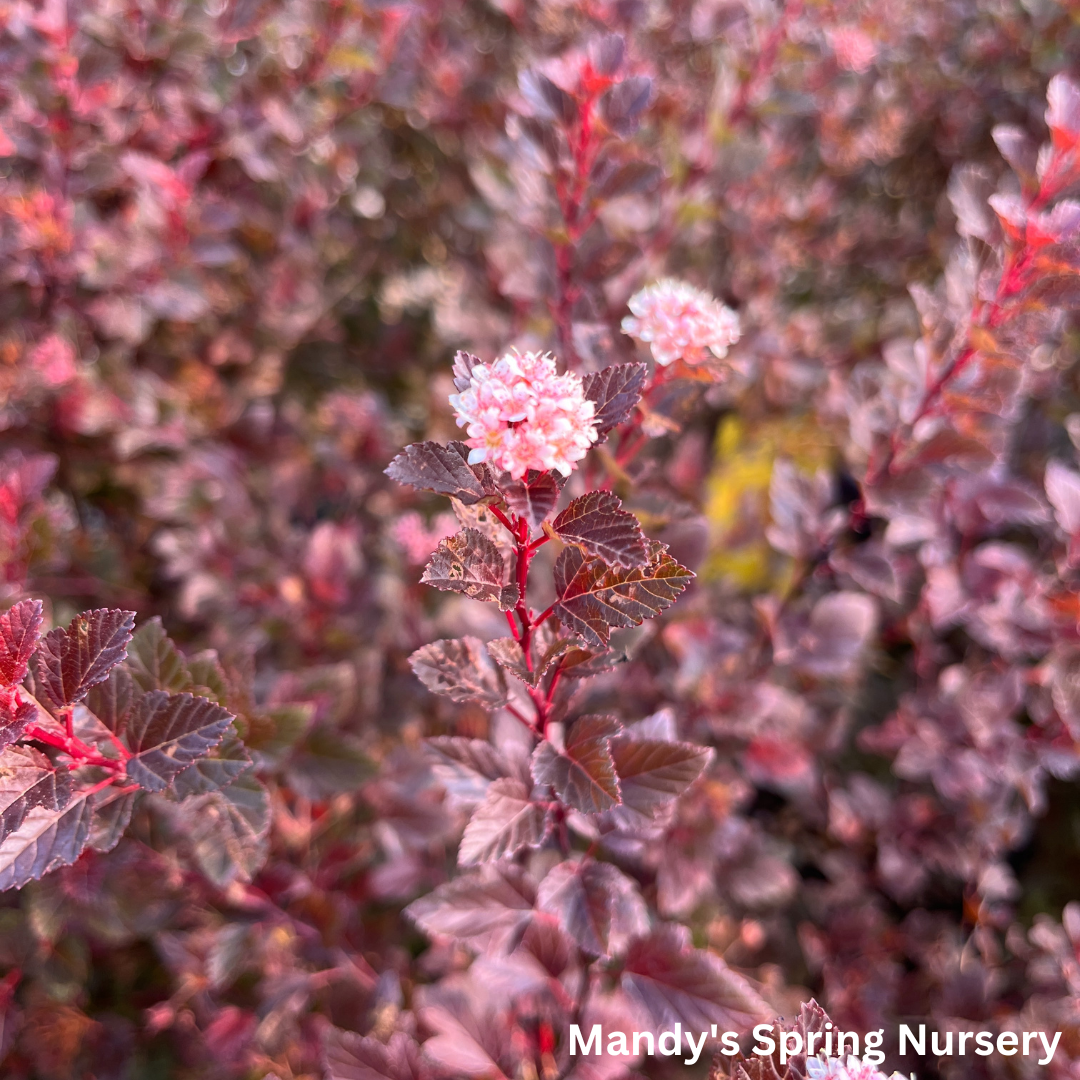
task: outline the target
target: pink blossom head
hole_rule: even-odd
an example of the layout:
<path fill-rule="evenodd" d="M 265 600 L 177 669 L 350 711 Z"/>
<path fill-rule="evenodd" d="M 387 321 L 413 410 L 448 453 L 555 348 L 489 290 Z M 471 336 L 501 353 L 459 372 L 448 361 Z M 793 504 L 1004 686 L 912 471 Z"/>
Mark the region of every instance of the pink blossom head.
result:
<path fill-rule="evenodd" d="M 824 1059 L 816 1057 L 806 1058 L 806 1073 L 809 1080 L 898 1080 L 898 1074 L 894 1073 L 891 1079 L 871 1064 L 853 1055 L 849 1055 L 845 1061 L 837 1058 Z"/>
<path fill-rule="evenodd" d="M 391 536 L 403 550 L 408 561 L 421 566 L 426 562 L 441 540 L 453 535 L 458 531 L 458 520 L 451 514 L 439 514 L 429 528 L 420 514 L 415 511 L 407 511 L 395 522 L 390 531 Z"/>
<path fill-rule="evenodd" d="M 597 439 L 594 403 L 585 398 L 581 377 L 572 373 L 558 374 L 552 354 L 529 352 L 522 355 L 514 351 L 491 363 L 458 361 L 454 369 L 459 392 L 448 399 L 457 414 L 457 425 L 467 428 L 470 464 L 486 462 L 520 480 L 529 469 L 569 474 Z"/>
<path fill-rule="evenodd" d="M 635 339 L 650 345 L 652 354 L 658 364 L 665 367 L 679 359 L 690 365 L 702 364 L 711 355 L 717 359 L 726 356 L 728 347 L 739 339 L 740 329 L 737 314 L 707 293 L 683 281 L 666 278 L 645 287 L 631 298 L 628 305 L 632 314 L 623 319 L 621 330 Z"/>
<path fill-rule="evenodd" d="M 877 55 L 877 47 L 873 39 L 863 30 L 857 26 L 840 26 L 828 31 L 829 42 L 832 47 L 838 64 L 841 68 L 861 74 L 869 70 Z"/>

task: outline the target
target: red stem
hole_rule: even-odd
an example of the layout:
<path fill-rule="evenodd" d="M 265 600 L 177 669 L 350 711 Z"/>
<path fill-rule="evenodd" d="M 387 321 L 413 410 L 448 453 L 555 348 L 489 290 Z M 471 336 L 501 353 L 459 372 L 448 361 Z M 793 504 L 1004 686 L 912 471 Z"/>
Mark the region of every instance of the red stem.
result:
<path fill-rule="evenodd" d="M 121 752 L 121 759 L 117 760 L 103 757 L 72 733 L 66 737 L 58 735 L 35 724 L 26 727 L 25 736 L 60 750 L 70 756 L 77 765 L 92 765 L 107 769 L 116 774 L 124 769 L 126 760 L 131 756 L 125 747 L 110 733 L 111 738 Z M 70 726 L 70 712 L 67 718 Z"/>
<path fill-rule="evenodd" d="M 556 605 L 553 603 L 533 621 L 533 629 L 535 629 L 541 625 L 548 617 L 552 615 Z"/>
<path fill-rule="evenodd" d="M 516 540 L 517 534 L 517 530 L 515 524 L 510 521 L 498 506 L 492 505 L 490 508 L 495 518 L 514 535 Z"/>

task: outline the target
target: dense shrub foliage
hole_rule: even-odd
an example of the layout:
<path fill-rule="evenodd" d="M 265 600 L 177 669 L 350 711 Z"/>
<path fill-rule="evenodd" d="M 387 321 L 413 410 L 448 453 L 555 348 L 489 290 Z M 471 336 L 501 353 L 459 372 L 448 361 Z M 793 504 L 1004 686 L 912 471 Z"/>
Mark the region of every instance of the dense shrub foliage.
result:
<path fill-rule="evenodd" d="M 929 1077 L 1080 1076 L 1080 335 L 1080 23 L 1071 0 L 822 1 L 678 0 L 174 0 L 11 0 L 0 8 L 0 1072 L 14 1079 L 614 1080 L 683 1070 L 676 1058 L 570 1057 L 568 1027 L 738 1029 L 785 1015 L 792 1031 L 885 1029 L 887 1066 Z M 898 1058 L 898 1021 L 955 1031 L 1062 1031 L 1051 1065 L 1023 1057 Z M 718 1075 L 789 1080 L 827 1075 L 804 1056 L 787 1063 L 718 1056 Z"/>

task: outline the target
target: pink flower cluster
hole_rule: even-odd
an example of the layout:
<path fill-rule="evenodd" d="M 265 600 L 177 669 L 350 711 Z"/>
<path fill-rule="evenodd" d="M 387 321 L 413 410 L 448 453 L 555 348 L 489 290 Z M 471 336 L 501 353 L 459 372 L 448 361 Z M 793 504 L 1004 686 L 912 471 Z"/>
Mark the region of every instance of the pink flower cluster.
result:
<path fill-rule="evenodd" d="M 409 562 L 418 565 L 424 564 L 442 539 L 453 535 L 458 531 L 459 523 L 453 514 L 441 514 L 436 517 L 429 529 L 420 514 L 415 511 L 408 511 L 401 516 L 391 529 L 391 536 L 403 550 Z"/>
<path fill-rule="evenodd" d="M 888 1079 L 885 1074 L 868 1062 L 863 1061 L 851 1054 L 845 1061 L 835 1058 L 823 1059 L 816 1057 L 806 1058 L 806 1073 L 808 1080 L 907 1080 L 894 1072 Z"/>
<path fill-rule="evenodd" d="M 486 462 L 509 473 L 516 480 L 524 476 L 529 469 L 556 470 L 567 476 L 596 440 L 595 404 L 585 398 L 581 377 L 572 373 L 558 374 L 553 356 L 548 353 L 528 352 L 522 355 L 512 351 L 491 364 L 475 363 L 466 373 L 469 385 L 459 393 L 450 396 L 450 403 L 456 412 L 458 426 L 467 427 L 470 464 Z"/>
<path fill-rule="evenodd" d="M 863 30 L 856 26 L 839 26 L 828 31 L 827 36 L 839 66 L 844 69 L 860 74 L 869 70 L 877 56 L 877 47 L 873 39 Z"/>
<path fill-rule="evenodd" d="M 684 281 L 666 278 L 645 287 L 631 298 L 628 305 L 632 314 L 622 320 L 622 331 L 635 339 L 650 345 L 652 354 L 658 364 L 666 366 L 680 359 L 688 364 L 697 365 L 707 360 L 710 352 L 715 358 L 724 358 L 729 346 L 739 340 L 740 330 L 737 314 L 704 291 Z"/>

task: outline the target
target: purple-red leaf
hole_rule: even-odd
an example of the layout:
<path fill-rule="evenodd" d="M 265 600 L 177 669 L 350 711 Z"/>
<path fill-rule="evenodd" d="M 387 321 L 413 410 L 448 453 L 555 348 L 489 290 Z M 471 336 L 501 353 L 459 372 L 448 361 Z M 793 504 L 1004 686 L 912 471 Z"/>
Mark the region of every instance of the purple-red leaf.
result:
<path fill-rule="evenodd" d="M 454 441 L 445 446 L 431 441 L 409 445 L 392 461 L 385 471 L 390 478 L 418 489 L 432 491 L 454 497 L 467 506 L 498 493 L 488 467 L 484 465 L 471 466 L 468 462 L 470 450 L 465 443 Z"/>
<path fill-rule="evenodd" d="M 452 370 L 455 389 L 460 393 L 465 391 L 471 383 L 473 370 L 482 362 L 479 357 L 462 350 L 456 353 Z"/>
<path fill-rule="evenodd" d="M 133 635 L 125 666 L 137 685 L 144 691 L 156 689 L 174 693 L 190 690 L 193 682 L 184 659 L 170 638 L 166 634 L 160 618 L 154 617 L 141 625 Z"/>
<path fill-rule="evenodd" d="M 461 865 L 490 861 L 512 854 L 524 847 L 535 847 L 542 841 L 547 831 L 547 810 L 543 805 L 533 802 L 526 786 L 520 780 L 503 778 L 491 783 L 485 800 L 478 806 L 465 830 L 459 850 L 458 861 Z"/>
<path fill-rule="evenodd" d="M 584 716 L 575 721 L 566 738 L 565 750 L 559 752 L 548 739 L 539 743 L 532 757 L 532 773 L 536 783 L 550 785 L 562 801 L 572 808 L 585 813 L 600 813 L 620 804 L 620 788 L 609 746 L 610 739 L 621 729 L 618 720 L 609 716 Z"/>
<path fill-rule="evenodd" d="M 583 386 L 585 397 L 595 403 L 596 430 L 601 441 L 612 430 L 628 419 L 639 401 L 648 371 L 647 365 L 640 363 L 629 363 L 610 366 L 584 377 Z"/>
<path fill-rule="evenodd" d="M 116 847 L 130 822 L 135 803 L 137 792 L 121 793 L 116 788 L 110 787 L 94 796 L 94 814 L 88 839 L 88 845 L 91 850 L 101 853 L 106 853 Z"/>
<path fill-rule="evenodd" d="M 654 190 L 663 178 L 663 172 L 657 165 L 638 159 L 634 159 L 622 163 L 603 179 L 594 192 L 599 199 L 613 199 L 626 194 L 648 192 Z"/>
<path fill-rule="evenodd" d="M 659 927 L 650 935 L 633 943 L 628 951 L 622 976 L 622 986 L 649 1014 L 657 1028 L 671 1028 L 678 1022 L 691 1031 L 708 1030 L 713 1023 L 722 1029 L 744 1030 L 769 1014 L 768 1007 L 746 979 L 734 972 L 716 954 L 691 947 L 689 931 L 681 925 L 667 924 Z"/>
<path fill-rule="evenodd" d="M 59 811 L 66 805 L 71 793 L 70 772 L 65 768 L 57 768 L 41 753 L 29 747 L 16 747 L 12 746 L 0 753 L 0 840 L 20 827 L 28 812 L 38 806 L 50 811 Z"/>
<path fill-rule="evenodd" d="M 487 644 L 488 653 L 503 667 L 528 685 L 536 687 L 544 674 L 559 657 L 573 649 L 579 644 L 575 638 L 552 639 L 545 632 L 545 628 L 551 624 L 547 622 L 533 638 L 532 671 L 527 666 L 521 644 L 512 638 L 495 639 Z"/>
<path fill-rule="evenodd" d="M 852 591 L 840 591 L 823 596 L 815 605 L 811 613 L 808 628 L 793 647 L 775 647 L 774 656 L 776 664 L 788 664 L 821 678 L 855 678 L 860 670 L 859 663 L 875 632 L 878 620 L 877 605 L 871 597 Z"/>
<path fill-rule="evenodd" d="M 66 706 L 79 701 L 91 687 L 105 680 L 112 668 L 124 659 L 134 624 L 135 613 L 113 609 L 98 609 L 78 614 L 66 629 L 56 628 L 45 636 L 35 657 L 37 682 L 57 706 Z"/>
<path fill-rule="evenodd" d="M 565 543 L 578 545 L 589 555 L 602 559 L 610 565 L 631 568 L 643 566 L 648 562 L 648 552 L 638 519 L 633 514 L 621 509 L 621 500 L 612 493 L 604 491 L 592 491 L 574 500 L 558 515 L 551 526 Z"/>
<path fill-rule="evenodd" d="M 174 695 L 154 690 L 141 697 L 132 710 L 123 736 L 132 754 L 126 765 L 127 776 L 148 791 L 163 791 L 180 772 L 195 761 L 205 756 L 221 741 L 234 718 L 227 710 L 205 698 L 185 693 Z"/>
<path fill-rule="evenodd" d="M 565 678 L 587 678 L 612 671 L 621 664 L 626 663 L 630 657 L 624 652 L 617 652 L 604 646 L 596 650 L 587 649 L 578 644 L 568 649 L 561 660 L 560 671 Z"/>
<path fill-rule="evenodd" d="M 409 661 L 414 672 L 423 684 L 433 692 L 445 695 L 458 702 L 474 701 L 490 709 L 500 708 L 507 701 L 507 688 L 505 676 L 501 667 L 494 663 L 480 640 L 470 635 L 459 639 L 442 640 L 425 645 L 412 654 Z"/>
<path fill-rule="evenodd" d="M 485 951 L 496 950 L 519 931 L 533 912 L 536 896 L 536 884 L 523 869 L 512 863 L 489 864 L 460 876 L 436 888 L 432 893 L 413 902 L 404 912 L 428 935 L 444 935 L 468 942 L 475 949 Z"/>
<path fill-rule="evenodd" d="M 623 803 L 630 808 L 651 817 L 662 807 L 685 791 L 703 771 L 711 757 L 711 749 L 686 743 L 648 740 L 636 741 L 628 736 L 619 736 L 610 740 L 610 751 L 619 780 Z"/>
<path fill-rule="evenodd" d="M 323 1058 L 326 1080 L 427 1080 L 431 1073 L 414 1039 L 402 1032 L 393 1032 L 386 1044 L 373 1037 L 361 1036 L 353 1032 L 329 1028 L 323 1037 Z"/>
<path fill-rule="evenodd" d="M 85 791 L 80 791 L 63 804 L 58 800 L 53 807 L 40 805 L 27 811 L 19 827 L 7 835 L 0 844 L 0 891 L 21 887 L 58 867 L 73 864 L 85 848 L 90 836 L 94 799 Z"/>
<path fill-rule="evenodd" d="M 609 130 L 626 139 L 637 131 L 641 115 L 647 106 L 652 95 L 652 80 L 646 76 L 632 76 L 613 86 L 600 100 L 600 113 Z"/>
<path fill-rule="evenodd" d="M 538 890 L 537 907 L 558 917 L 564 930 L 585 951 L 597 956 L 609 956 L 622 952 L 631 938 L 646 933 L 649 925 L 647 908 L 636 884 L 613 865 L 586 858 L 578 862 L 566 861 L 555 866 L 542 881 Z"/>
<path fill-rule="evenodd" d="M 1067 75 L 1060 72 L 1049 81 L 1047 92 L 1048 107 L 1046 113 L 1046 122 L 1050 130 L 1054 146 L 1060 149 L 1069 148 L 1080 136 L 1080 86 Z"/>
<path fill-rule="evenodd" d="M 122 733 L 132 706 L 137 696 L 136 686 L 133 678 L 122 666 L 113 669 L 105 680 L 91 689 L 87 697 L 87 707 L 109 730 L 116 734 Z"/>
<path fill-rule="evenodd" d="M 21 682 L 26 675 L 29 661 L 38 641 L 42 615 L 42 602 L 38 600 L 22 600 L 0 615 L 0 684 L 10 686 Z"/>
<path fill-rule="evenodd" d="M 525 518 L 532 528 L 538 528 L 554 509 L 566 479 L 558 472 L 529 470 L 525 477 L 515 480 L 506 475 L 500 480 L 499 485 L 508 506 L 518 515 Z"/>
<path fill-rule="evenodd" d="M 230 732 L 223 739 L 211 756 L 201 758 L 178 774 L 174 782 L 174 789 L 180 799 L 218 792 L 229 786 L 251 768 L 252 760 L 240 739 Z"/>
<path fill-rule="evenodd" d="M 445 591 L 456 591 L 474 599 L 497 602 L 501 610 L 509 610 L 516 605 L 518 598 L 518 586 L 504 584 L 505 566 L 502 555 L 491 541 L 476 529 L 466 528 L 454 536 L 442 541 L 430 560 L 421 578 L 423 582 Z"/>
<path fill-rule="evenodd" d="M 807 1053 L 785 1054 L 786 1060 L 781 1064 L 779 1046 L 772 1055 L 766 1056 L 750 1051 L 726 1059 L 719 1054 L 715 1061 L 719 1067 L 713 1074 L 717 1080 L 726 1080 L 727 1076 L 735 1080 L 807 1080 L 812 1074 L 807 1068 Z M 816 1042 L 818 1050 L 824 1043 L 826 1032 L 832 1030 L 833 1025 L 829 1017 L 814 999 L 801 1005 L 799 1016 L 789 1023 L 779 1018 L 775 1025 L 776 1032 L 791 1031 L 798 1033 L 800 1045 L 805 1049 Z M 807 1038 L 810 1032 L 820 1033 L 820 1037 L 811 1041 Z M 811 1053 L 809 1060 L 816 1063 L 821 1059 Z M 792 1040 L 787 1040 L 787 1047 L 791 1047 Z M 781 1040 L 776 1039 L 774 1046 Z"/>
<path fill-rule="evenodd" d="M 11 745 L 21 738 L 27 727 L 37 714 L 37 709 L 32 702 L 18 700 L 17 691 L 8 688 L 0 696 L 0 751 Z"/>
<path fill-rule="evenodd" d="M 194 859 L 203 873 L 222 889 L 235 881 L 250 882 L 267 857 L 271 811 L 268 791 L 255 775 L 254 770 L 249 769 L 225 788 L 185 800 L 178 809 L 188 834 Z"/>
<path fill-rule="evenodd" d="M 491 781 L 507 776 L 510 772 L 508 764 L 502 754 L 487 740 L 445 736 L 429 738 L 424 744 L 434 758 L 433 771 L 448 793 L 463 801 L 480 801 L 485 795 Z"/>
<path fill-rule="evenodd" d="M 577 115 L 577 108 L 572 97 L 554 83 L 551 79 L 537 71 L 531 69 L 522 72 L 519 77 L 519 88 L 523 96 L 535 114 L 544 118 L 557 121 L 566 126 L 572 125 Z"/>
<path fill-rule="evenodd" d="M 554 614 L 569 630 L 580 635 L 593 647 L 607 646 L 611 627 L 638 626 L 644 619 L 655 617 L 672 603 L 695 575 L 668 555 L 665 545 L 649 540 L 647 565 L 629 570 L 609 567 L 601 559 L 588 559 L 577 547 L 566 547 L 556 562 L 554 572 L 558 600 Z"/>

